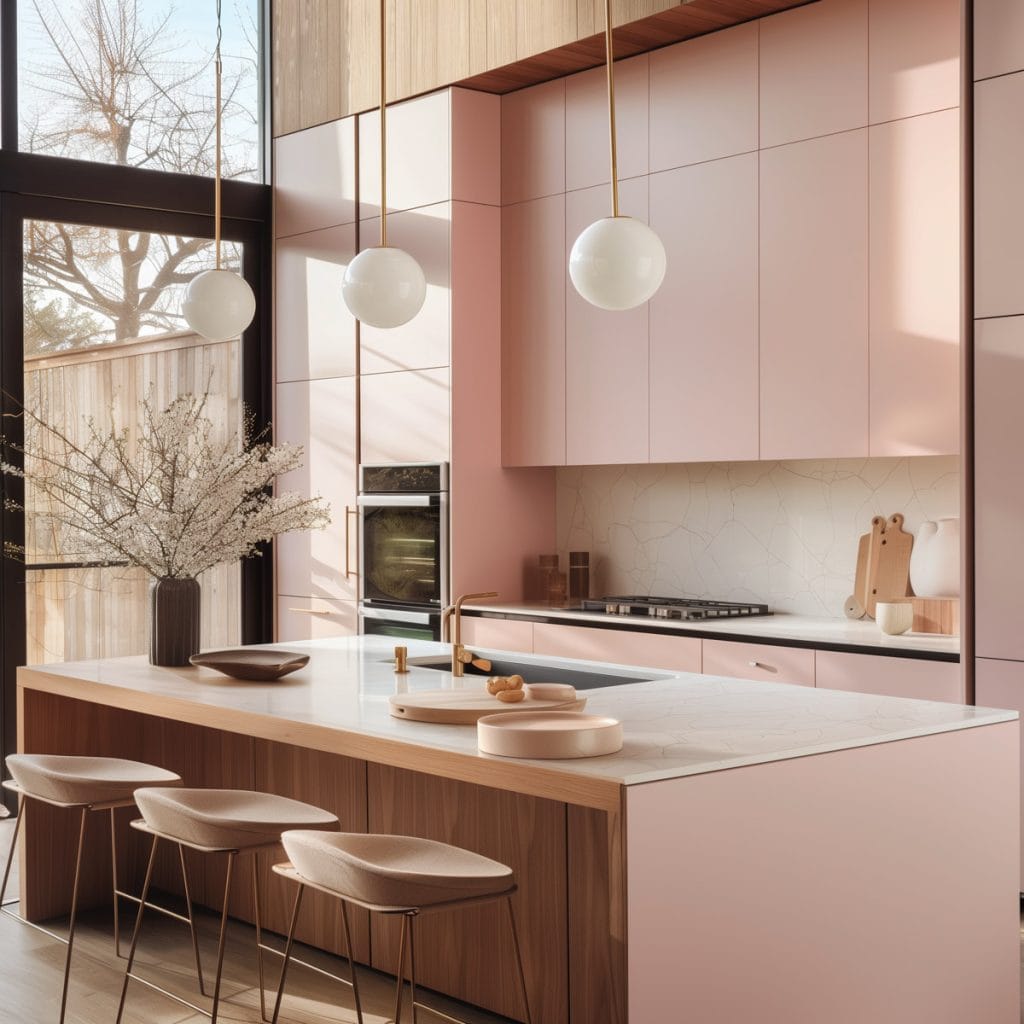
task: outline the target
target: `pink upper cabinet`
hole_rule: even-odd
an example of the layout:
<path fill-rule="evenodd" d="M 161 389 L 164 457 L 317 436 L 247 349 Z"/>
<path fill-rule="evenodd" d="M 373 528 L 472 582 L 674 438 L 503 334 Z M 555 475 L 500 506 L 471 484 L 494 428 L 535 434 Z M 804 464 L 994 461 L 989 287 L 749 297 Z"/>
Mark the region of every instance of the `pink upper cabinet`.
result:
<path fill-rule="evenodd" d="M 1024 469 L 1021 462 L 1021 440 L 1024 430 L 1024 316 L 981 320 L 976 323 L 975 354 L 975 469 L 976 649 L 979 657 L 1024 660 L 1024 631 L 1021 627 L 1021 581 L 1024 576 L 1024 535 L 1021 512 L 1024 507 Z"/>
<path fill-rule="evenodd" d="M 960 101 L 960 0 L 870 0 L 869 81 L 870 85 L 869 112 L 872 124 L 958 106 Z"/>
<path fill-rule="evenodd" d="M 870 136 L 870 454 L 874 456 L 945 454 L 959 451 L 959 361 L 960 307 L 959 110 L 953 109 L 871 127 Z"/>
<path fill-rule="evenodd" d="M 1024 164 L 1024 72 L 981 82 L 975 88 L 975 314 L 979 317 L 1003 316 L 1024 313 L 1024 191 L 1021 186 L 1021 170 Z"/>
<path fill-rule="evenodd" d="M 866 126 L 868 117 L 868 0 L 824 0 L 762 19 L 760 23 L 760 147 L 767 147 Z"/>
<path fill-rule="evenodd" d="M 754 22 L 657 50 L 650 55 L 650 163 L 652 172 L 755 150 L 758 145 L 757 98 L 759 24 Z"/>
<path fill-rule="evenodd" d="M 568 191 L 610 182 L 610 170 L 606 70 L 601 66 L 565 79 L 565 186 Z M 615 70 L 618 160 L 620 178 L 630 178 L 648 173 L 648 115 L 649 105 L 648 54 L 617 62 Z"/>
<path fill-rule="evenodd" d="M 379 329 L 363 323 L 360 328 L 361 373 L 369 374 L 448 365 L 450 361 L 451 280 L 450 265 L 451 237 L 451 203 L 444 203 L 402 211 L 389 215 L 387 222 L 389 244 L 402 248 L 415 257 L 423 270 L 427 284 L 425 302 L 419 313 L 404 325 L 391 329 Z M 379 217 L 362 222 L 360 226 L 362 246 L 366 248 L 379 244 Z"/>
<path fill-rule="evenodd" d="M 509 204 L 564 192 L 566 180 L 565 79 L 556 80 L 505 95 L 501 101 L 501 183 L 502 203 Z"/>
<path fill-rule="evenodd" d="M 1018 0 L 973 0 L 974 59 L 974 76 L 976 80 L 1024 70 L 1024 5 Z"/>
<path fill-rule="evenodd" d="M 447 89 L 388 106 L 387 117 L 387 193 L 389 210 L 404 210 L 448 201 L 451 194 L 450 98 Z M 380 180 L 379 111 L 359 115 L 359 181 L 360 219 L 378 216 L 380 207 Z"/>
<path fill-rule="evenodd" d="M 582 298 L 568 279 L 566 285 L 566 359 L 565 402 L 566 460 L 570 465 L 636 463 L 649 461 L 648 406 L 648 303 L 627 311 L 611 312 L 596 308 Z M 565 266 L 576 237 L 592 222 L 610 214 L 610 199 L 608 186 L 598 186 L 566 194 Z M 620 206 L 624 214 L 648 221 L 648 178 L 642 177 L 620 183 Z"/>
<path fill-rule="evenodd" d="M 502 211 L 502 383 L 503 464 L 513 466 L 566 464 L 565 384 L 565 313 L 567 277 L 565 229 L 565 195 L 559 195 L 504 207 Z"/>
<path fill-rule="evenodd" d="M 751 153 L 650 176 L 651 223 L 666 245 L 668 267 L 665 282 L 650 304 L 651 363 L 650 370 L 651 462 L 758 459 L 758 399 L 757 154 Z"/>
<path fill-rule="evenodd" d="M 454 87 L 450 92 L 451 112 L 451 196 L 452 200 L 494 205 L 501 205 L 501 96 Z"/>
<path fill-rule="evenodd" d="M 276 380 L 284 381 L 347 376 L 355 374 L 355 320 L 343 302 L 341 285 L 346 267 L 354 255 L 355 225 L 349 224 L 314 232 L 278 238 L 275 249 L 275 332 Z"/>
<path fill-rule="evenodd" d="M 275 235 L 279 237 L 354 222 L 356 217 L 355 117 L 350 117 L 274 139 L 274 187 Z"/>
<path fill-rule="evenodd" d="M 868 451 L 868 132 L 862 129 L 765 151 L 760 154 L 760 323 L 761 459 L 867 457 Z"/>
<path fill-rule="evenodd" d="M 413 370 L 364 376 L 360 381 L 361 462 L 365 463 L 420 462 L 450 461 L 450 377 L 448 367 L 436 369 Z"/>

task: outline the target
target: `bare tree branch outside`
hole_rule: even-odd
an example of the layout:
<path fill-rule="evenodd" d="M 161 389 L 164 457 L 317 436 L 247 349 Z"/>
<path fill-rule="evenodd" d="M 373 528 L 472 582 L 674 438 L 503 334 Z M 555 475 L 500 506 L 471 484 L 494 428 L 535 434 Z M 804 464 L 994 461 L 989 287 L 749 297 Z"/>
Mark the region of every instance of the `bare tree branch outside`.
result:
<path fill-rule="evenodd" d="M 19 25 L 23 58 L 19 84 L 20 148 L 24 151 L 212 177 L 214 170 L 214 3 L 205 0 L 24 0 Z M 197 274 L 213 265 L 210 240 L 33 220 L 25 229 L 25 353 L 56 351 L 183 329 L 179 308 L 181 289 Z M 224 176 L 251 180 L 258 176 L 258 35 L 255 0 L 225 4 L 224 89 Z M 241 253 L 230 243 L 223 248 L 226 265 L 237 267 Z"/>

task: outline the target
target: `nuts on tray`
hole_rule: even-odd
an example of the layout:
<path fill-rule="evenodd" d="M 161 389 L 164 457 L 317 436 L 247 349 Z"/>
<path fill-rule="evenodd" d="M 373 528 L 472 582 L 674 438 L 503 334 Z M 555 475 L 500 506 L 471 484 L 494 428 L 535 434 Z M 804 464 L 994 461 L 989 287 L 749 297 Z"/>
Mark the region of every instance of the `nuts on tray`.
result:
<path fill-rule="evenodd" d="M 521 691 L 524 684 L 523 678 L 519 675 L 513 675 L 511 676 L 499 676 L 491 677 L 487 682 L 486 686 L 489 694 L 496 696 L 503 692 L 516 691 Z"/>
<path fill-rule="evenodd" d="M 500 691 L 496 695 L 498 700 L 505 703 L 514 703 L 519 702 L 525 699 L 525 692 L 521 689 L 508 689 Z"/>

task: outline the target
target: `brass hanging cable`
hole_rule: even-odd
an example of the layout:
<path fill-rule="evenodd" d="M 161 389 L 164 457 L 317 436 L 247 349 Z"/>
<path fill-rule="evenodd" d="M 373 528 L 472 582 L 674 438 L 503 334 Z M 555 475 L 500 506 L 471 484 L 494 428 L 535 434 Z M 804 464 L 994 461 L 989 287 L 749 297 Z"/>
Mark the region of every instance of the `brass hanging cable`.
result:
<path fill-rule="evenodd" d="M 380 0 L 380 201 L 381 205 L 380 216 L 380 246 L 384 248 L 387 244 L 386 209 L 386 175 L 387 159 L 386 136 L 386 91 L 387 61 L 386 0 Z"/>
<path fill-rule="evenodd" d="M 221 267 L 221 177 L 222 143 L 221 107 L 222 95 L 222 62 L 221 58 L 222 28 L 221 0 L 217 0 L 216 9 L 217 30 L 216 36 L 215 73 L 215 207 L 214 215 L 215 253 L 215 266 L 218 271 Z"/>
<path fill-rule="evenodd" d="M 612 0 L 605 0 L 605 23 L 607 84 L 609 119 L 612 208 L 614 217 L 619 217 L 619 196 L 617 170 L 617 150 L 615 104 L 613 35 L 612 22 Z"/>

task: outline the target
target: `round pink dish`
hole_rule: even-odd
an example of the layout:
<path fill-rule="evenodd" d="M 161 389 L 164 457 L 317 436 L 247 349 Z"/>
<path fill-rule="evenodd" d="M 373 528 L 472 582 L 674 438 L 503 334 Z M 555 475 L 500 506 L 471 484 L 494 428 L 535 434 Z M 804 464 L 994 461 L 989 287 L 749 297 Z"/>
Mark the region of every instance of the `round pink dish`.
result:
<path fill-rule="evenodd" d="M 620 750 L 623 744 L 623 730 L 620 721 L 611 717 L 577 712 L 536 711 L 532 712 L 495 714 L 483 717 L 477 723 L 478 747 L 482 752 L 508 757 L 544 759 L 565 759 L 607 755 Z"/>

